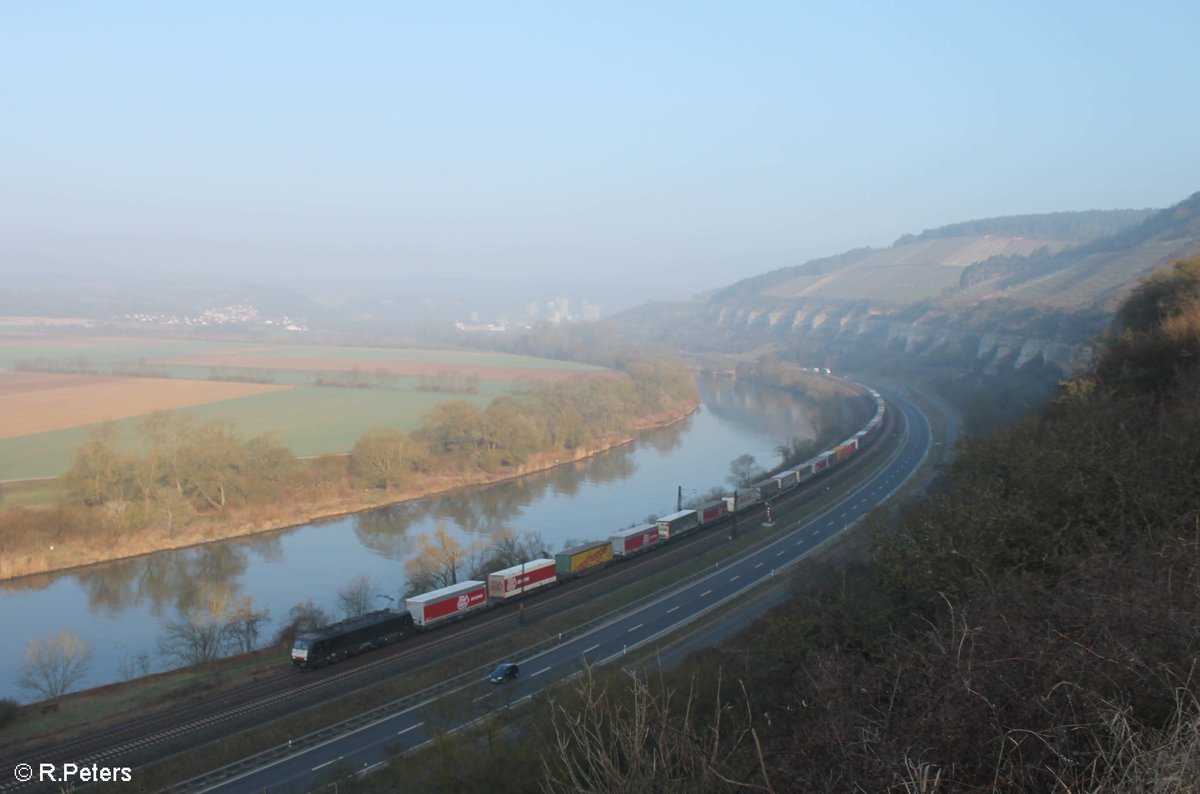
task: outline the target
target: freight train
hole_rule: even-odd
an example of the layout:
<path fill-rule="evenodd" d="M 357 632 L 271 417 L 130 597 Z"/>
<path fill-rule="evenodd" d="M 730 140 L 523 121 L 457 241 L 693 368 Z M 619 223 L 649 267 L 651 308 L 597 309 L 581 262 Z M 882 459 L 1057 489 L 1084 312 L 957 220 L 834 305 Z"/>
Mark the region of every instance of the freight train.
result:
<path fill-rule="evenodd" d="M 806 483 L 837 466 L 873 442 L 882 429 L 886 407 L 880 393 L 870 390 L 876 409 L 874 415 L 860 431 L 796 467 L 773 475 L 712 503 L 693 509 L 679 510 L 656 521 L 616 532 L 607 539 L 583 544 L 557 553 L 553 558 L 536 559 L 488 574 L 485 581 L 465 581 L 405 599 L 405 608 L 382 610 L 337 623 L 295 637 L 291 658 L 293 667 L 314 668 L 386 645 L 564 581 L 592 573 L 608 565 L 717 524 Z"/>

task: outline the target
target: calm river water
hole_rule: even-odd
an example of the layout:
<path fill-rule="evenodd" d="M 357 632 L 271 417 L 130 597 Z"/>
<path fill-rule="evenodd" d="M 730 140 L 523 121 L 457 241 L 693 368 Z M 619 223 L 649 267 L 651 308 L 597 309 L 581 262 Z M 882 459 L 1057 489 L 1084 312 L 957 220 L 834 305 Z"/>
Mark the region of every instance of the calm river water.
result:
<path fill-rule="evenodd" d="M 29 639 L 67 629 L 87 639 L 93 646 L 93 661 L 83 688 L 121 680 L 141 654 L 155 671 L 171 665 L 157 650 L 163 624 L 190 608 L 251 597 L 256 609 L 268 608 L 272 619 L 263 632 L 263 641 L 274 635 L 294 604 L 309 599 L 334 614 L 337 590 L 362 573 L 371 577 L 382 593 L 398 598 L 405 587 L 403 561 L 413 553 L 419 533 L 430 533 L 442 522 L 465 541 L 484 536 L 502 526 L 540 533 L 551 554 L 573 541 L 601 539 L 652 514 L 662 515 L 675 509 L 676 487 L 683 486 L 685 499 L 723 483 L 731 459 L 748 452 L 765 466 L 776 463 L 775 446 L 792 437 L 810 438 L 814 435 L 807 405 L 793 395 L 744 383 L 701 381 L 702 408 L 681 425 L 645 434 L 633 444 L 575 464 L 517 480 L 191 549 L 165 552 L 65 573 L 0 583 L 0 631 L 10 652 L 0 655 L 0 696 L 30 699 L 17 686 L 22 651 Z"/>

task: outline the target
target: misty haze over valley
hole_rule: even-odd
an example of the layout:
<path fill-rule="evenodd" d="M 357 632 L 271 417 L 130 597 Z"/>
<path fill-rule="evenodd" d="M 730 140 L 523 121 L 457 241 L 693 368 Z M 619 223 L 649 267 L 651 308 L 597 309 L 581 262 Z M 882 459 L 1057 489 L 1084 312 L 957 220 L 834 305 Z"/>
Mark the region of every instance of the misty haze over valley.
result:
<path fill-rule="evenodd" d="M 988 791 L 1194 791 L 1200 776 L 1200 568 L 1196 529 L 1200 423 L 1200 105 L 1195 100 L 1196 2 L 840 4 L 750 3 L 183 4 L 8 2 L 0 14 L 0 565 L 0 792 L 115 791 L 293 792 Z"/>

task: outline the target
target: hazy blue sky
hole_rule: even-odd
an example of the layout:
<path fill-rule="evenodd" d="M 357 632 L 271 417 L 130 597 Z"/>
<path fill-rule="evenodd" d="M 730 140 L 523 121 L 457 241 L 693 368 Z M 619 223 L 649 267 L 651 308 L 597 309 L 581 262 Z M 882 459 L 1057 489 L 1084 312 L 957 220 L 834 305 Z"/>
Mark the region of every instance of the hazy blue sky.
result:
<path fill-rule="evenodd" d="M 702 290 L 740 277 L 950 222 L 985 216 L 1071 209 L 1166 206 L 1200 189 L 1200 100 L 1195 43 L 1200 39 L 1200 2 L 977 2 L 373 3 L 64 2 L 7 0 L 0 9 L 0 267 L 9 272 L 53 272 L 69 267 L 303 277 L 433 271 L 442 276 L 493 274 L 516 280 L 577 272 L 585 280 Z"/>

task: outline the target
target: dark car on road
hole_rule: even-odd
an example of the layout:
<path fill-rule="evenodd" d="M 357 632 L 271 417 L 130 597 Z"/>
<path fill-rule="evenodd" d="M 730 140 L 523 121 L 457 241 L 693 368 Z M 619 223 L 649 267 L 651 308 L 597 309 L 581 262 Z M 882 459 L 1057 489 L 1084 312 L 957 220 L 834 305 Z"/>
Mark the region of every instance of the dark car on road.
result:
<path fill-rule="evenodd" d="M 509 662 L 500 663 L 489 675 L 489 682 L 493 684 L 500 684 L 511 679 L 516 679 L 519 675 L 519 668 L 517 664 Z"/>

